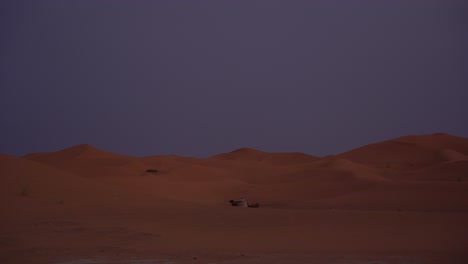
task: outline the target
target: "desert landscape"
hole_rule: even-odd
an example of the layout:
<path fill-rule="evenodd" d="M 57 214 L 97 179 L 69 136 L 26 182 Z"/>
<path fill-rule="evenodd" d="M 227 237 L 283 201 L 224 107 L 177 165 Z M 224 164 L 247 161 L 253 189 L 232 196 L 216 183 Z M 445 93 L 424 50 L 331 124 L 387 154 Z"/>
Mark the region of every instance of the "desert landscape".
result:
<path fill-rule="evenodd" d="M 468 1 L 345 0 L 341 1 L 269 0 L 243 1 L 203 0 L 138 1 L 118 0 L 65 1 L 61 0 L 0 0 L 0 264 L 468 264 Z"/>
<path fill-rule="evenodd" d="M 371 144 L 334 156 L 318 157 L 302 153 L 269 153 L 247 147 L 205 158 L 194 158 L 170 155 L 135 157 L 112 153 L 84 144 L 49 153 L 32 153 L 21 157 L 0 155 L 1 202 L 0 263 L 7 263 L 280 263 L 468 263 L 468 138 L 439 133 L 428 135 L 407 136 Z M 260 204 L 259 208 L 232 207 L 229 201 L 241 198 Z"/>

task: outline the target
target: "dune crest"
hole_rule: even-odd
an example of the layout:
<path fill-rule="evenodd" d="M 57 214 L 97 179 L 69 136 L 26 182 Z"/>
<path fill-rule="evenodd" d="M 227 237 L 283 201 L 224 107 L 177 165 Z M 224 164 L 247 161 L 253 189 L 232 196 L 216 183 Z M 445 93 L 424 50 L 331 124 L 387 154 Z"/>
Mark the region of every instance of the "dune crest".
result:
<path fill-rule="evenodd" d="M 105 151 L 88 144 L 82 144 L 74 146 L 65 149 L 53 152 L 35 153 L 28 154 L 23 156 L 23 157 L 28 159 L 41 161 L 42 160 L 50 160 L 54 159 L 61 160 L 84 159 L 94 159 L 117 158 L 130 158 L 130 156 L 123 155 Z"/>
<path fill-rule="evenodd" d="M 468 138 L 460 137 L 448 134 L 442 133 L 438 133 L 430 135 L 422 135 L 404 136 L 393 140 L 395 141 L 415 144 L 428 149 L 452 149 L 465 155 L 468 155 Z"/>
<path fill-rule="evenodd" d="M 26 159 L 38 162 L 76 174 L 83 176 L 101 176 L 124 175 L 136 175 L 144 172 L 146 166 L 141 162 L 137 158 L 120 154 L 113 153 L 98 149 L 88 144 L 82 144 L 54 152 L 34 153 L 23 156 Z"/>
<path fill-rule="evenodd" d="M 468 238 L 468 159 L 464 151 L 466 139 L 443 134 L 402 137 L 372 144 L 340 154 L 320 158 L 302 153 L 270 153 L 248 148 L 243 148 L 206 158 L 195 158 L 170 155 L 135 157 L 112 153 L 84 144 L 51 153 L 35 153 L 19 157 L 0 155 L 0 222 L 5 228 L 0 230 L 1 258 L 4 263 L 65 263 L 60 261 L 69 259 L 71 264 L 79 256 L 91 261 L 98 258 L 107 263 L 122 263 L 139 262 L 134 256 L 147 256 L 159 260 L 163 254 L 173 263 L 270 263 L 264 256 L 271 257 L 271 252 L 284 252 L 286 260 L 271 263 L 293 263 L 291 257 L 297 257 L 297 263 L 358 263 L 383 262 L 374 257 L 384 253 L 393 256 L 421 254 L 432 260 L 434 253 L 447 255 L 450 261 L 430 262 L 426 263 L 455 263 L 452 256 L 462 256 L 466 261 Z M 306 261 L 304 252 L 338 255 L 337 259 Z M 243 199 L 260 204 L 259 208 L 240 208 L 231 206 L 229 200 Z M 373 256 L 365 260 L 349 261 L 347 255 Z M 404 262 L 394 258 L 389 263 Z"/>
<path fill-rule="evenodd" d="M 209 158 L 214 159 L 229 160 L 256 161 L 260 160 L 260 159 L 268 154 L 269 153 L 265 152 L 251 148 L 249 148 L 243 147 L 245 148 L 240 148 L 227 153 L 218 154 L 211 157 Z"/>
<path fill-rule="evenodd" d="M 387 167 L 403 169 L 411 169 L 424 167 L 447 161 L 450 155 L 452 159 L 455 154 L 446 152 L 445 154 L 441 154 L 441 149 L 450 149 L 465 155 L 468 153 L 468 139 L 444 134 L 438 134 L 436 135 L 429 135 L 407 136 L 371 144 L 339 154 L 339 156 L 356 162 L 379 167 Z"/>

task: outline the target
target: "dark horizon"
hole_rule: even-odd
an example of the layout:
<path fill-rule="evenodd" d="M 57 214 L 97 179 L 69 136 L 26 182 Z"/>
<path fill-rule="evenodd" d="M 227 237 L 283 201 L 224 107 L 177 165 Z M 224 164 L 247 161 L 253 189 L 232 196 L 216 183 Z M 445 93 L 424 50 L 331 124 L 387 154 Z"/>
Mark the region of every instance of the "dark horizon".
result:
<path fill-rule="evenodd" d="M 205 157 L 245 147 L 271 152 L 300 152 L 320 156 L 340 153 L 368 144 L 402 136 L 442 132 L 468 138 L 468 4 L 464 1 L 276 1 L 120 1 L 116 0 L 76 1 L 45 0 L 41 1 L 1 1 L 0 6 L 0 118 L 1 124 L 0 153 L 20 156 L 28 153 L 54 151 L 85 143 L 107 151 L 135 156 L 170 154 L 197 157 Z"/>

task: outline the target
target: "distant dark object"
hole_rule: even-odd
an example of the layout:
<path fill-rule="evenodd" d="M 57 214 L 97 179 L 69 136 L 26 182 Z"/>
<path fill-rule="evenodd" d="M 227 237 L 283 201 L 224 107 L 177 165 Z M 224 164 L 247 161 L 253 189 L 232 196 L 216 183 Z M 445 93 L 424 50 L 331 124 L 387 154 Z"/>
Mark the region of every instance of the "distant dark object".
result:
<path fill-rule="evenodd" d="M 257 208 L 259 208 L 259 203 L 251 203 L 253 204 L 248 204 L 248 207 Z"/>
<path fill-rule="evenodd" d="M 30 195 L 30 192 L 28 187 L 23 186 L 20 191 L 20 196 L 27 197 L 31 196 Z"/>
<path fill-rule="evenodd" d="M 461 178 L 457 178 L 457 181 L 460 182 L 463 180 Z"/>
<path fill-rule="evenodd" d="M 248 207 L 247 201 L 244 199 L 240 199 L 238 200 L 232 200 L 228 201 L 230 202 L 232 206 L 241 207 Z"/>
<path fill-rule="evenodd" d="M 155 169 L 148 169 L 147 168 L 146 173 L 158 173 L 159 171 Z"/>
<path fill-rule="evenodd" d="M 246 199 L 242 198 L 240 199 L 236 200 L 232 200 L 228 201 L 230 202 L 232 206 L 241 207 L 248 207 L 257 208 L 259 207 L 259 203 L 248 203 Z"/>

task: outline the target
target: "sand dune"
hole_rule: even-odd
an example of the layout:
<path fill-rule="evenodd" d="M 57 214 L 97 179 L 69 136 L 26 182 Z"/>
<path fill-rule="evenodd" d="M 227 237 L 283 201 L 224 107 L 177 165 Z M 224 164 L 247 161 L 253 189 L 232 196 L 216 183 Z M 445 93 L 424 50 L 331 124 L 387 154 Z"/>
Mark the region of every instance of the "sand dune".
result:
<path fill-rule="evenodd" d="M 88 145 L 81 145 L 50 153 L 35 153 L 19 157 L 0 155 L 0 211 L 2 215 L 0 235 L 0 262 L 5 263 L 57 263 L 82 259 L 104 259 L 104 263 L 136 261 L 135 257 L 157 259 L 165 258 L 176 263 L 368 263 L 372 261 L 379 263 L 465 263 L 468 258 L 468 229 L 466 225 L 468 218 L 468 139 L 444 134 L 402 137 L 372 144 L 334 156 L 320 158 L 302 153 L 272 153 L 245 148 L 207 158 L 196 158 L 167 155 L 135 157 L 107 152 Z M 228 200 L 241 197 L 260 203 L 260 208 L 238 208 L 229 206 Z M 147 173 L 147 169 L 157 170 Z"/>
<path fill-rule="evenodd" d="M 156 168 L 161 171 L 165 171 L 176 168 L 182 167 L 189 164 L 196 164 L 201 162 L 201 159 L 195 158 L 187 157 L 172 155 L 160 155 L 156 156 L 150 156 L 137 159 L 142 162 L 149 168 Z"/>
<path fill-rule="evenodd" d="M 449 181 L 468 182 L 468 160 L 458 160 L 449 162 L 439 163 L 432 166 L 411 171 L 404 173 L 402 173 L 399 179 L 412 180 L 430 180 L 445 181 Z"/>
<path fill-rule="evenodd" d="M 79 159 L 122 159 L 122 160 L 131 158 L 130 156 L 122 155 L 109 152 L 98 149 L 88 144 L 81 144 L 76 146 L 75 146 L 58 151 L 54 152 L 37 153 L 33 153 L 25 155 L 24 158 L 38 161 L 46 163 L 52 161 L 65 161 Z"/>
<path fill-rule="evenodd" d="M 453 161 L 468 160 L 468 156 L 461 153 L 453 150 L 452 149 L 448 149 L 444 148 L 446 149 L 441 149 L 439 152 L 439 154 L 442 160 L 449 162 Z"/>
<path fill-rule="evenodd" d="M 431 135 L 423 135 L 409 136 L 401 137 L 394 140 L 401 142 L 411 143 L 416 144 L 423 147 L 433 149 L 452 149 L 463 154 L 468 155 L 468 138 L 460 137 L 442 133 L 436 133 Z"/>
<path fill-rule="evenodd" d="M 302 164 L 312 162 L 320 158 L 314 156 L 302 153 L 296 152 L 292 152 L 294 153 L 270 153 L 262 158 L 260 162 L 267 163 L 273 165 L 281 165 Z"/>
<path fill-rule="evenodd" d="M 361 163 L 381 167 L 388 167 L 404 169 L 410 169 L 427 166 L 446 161 L 448 155 L 454 154 L 446 154 L 445 157 L 441 153 L 445 149 L 450 149 L 465 155 L 468 150 L 468 139 L 444 134 L 432 134 L 434 135 L 412 136 L 408 136 L 368 145 L 340 154 L 341 157 Z"/>
<path fill-rule="evenodd" d="M 109 152 L 98 149 L 90 145 L 82 144 L 55 152 L 45 153 L 34 153 L 23 156 L 25 157 L 23 158 L 35 161 L 73 173 L 78 175 L 90 177 L 95 176 L 112 176 L 123 175 L 128 176 L 135 175 L 139 175 L 145 172 L 148 166 L 137 158 L 133 157 Z"/>
<path fill-rule="evenodd" d="M 94 203 L 94 197 L 99 194 L 108 191 L 106 187 L 76 176 L 65 171 L 39 163 L 22 158 L 3 155 L 0 158 L 0 173 L 1 177 L 0 192 L 2 196 L 2 204 L 7 205 L 11 203 L 28 201 L 33 202 L 46 202 L 51 205 L 58 205 L 65 202 L 82 203 Z M 94 192 L 95 196 L 87 196 Z"/>
<path fill-rule="evenodd" d="M 344 171 L 351 172 L 358 178 L 368 180 L 376 180 L 374 181 L 386 180 L 385 177 L 378 175 L 378 170 L 363 164 L 360 164 L 338 156 L 332 156 L 330 157 L 326 157 L 322 159 L 316 161 L 313 165 L 319 168 L 325 169 L 333 171 Z"/>
<path fill-rule="evenodd" d="M 234 150 L 228 153 L 224 153 L 213 156 L 208 159 L 222 160 L 243 161 L 247 161 L 260 162 L 267 163 L 273 165 L 287 165 L 292 164 L 305 163 L 313 161 L 319 158 L 317 157 L 303 153 L 298 152 L 284 153 L 270 153 L 257 150 L 250 148 L 242 148 Z"/>
<path fill-rule="evenodd" d="M 133 202 L 137 199 L 140 204 L 146 197 L 133 196 L 140 191 L 124 188 L 116 184 L 109 184 L 105 181 L 98 181 L 77 175 L 64 170 L 59 169 L 23 158 L 16 157 L 0 154 L 0 187 L 2 198 L 2 203 L 8 204 L 15 201 L 45 202 L 50 205 L 78 205 L 83 204 L 83 206 L 98 205 L 117 206 L 122 202 L 122 197 L 131 197 L 131 199 L 125 199 L 125 202 Z M 164 197 L 154 192 L 151 198 L 156 198 L 166 203 Z"/>
<path fill-rule="evenodd" d="M 235 150 L 228 153 L 224 153 L 220 154 L 210 157 L 211 159 L 230 160 L 252 161 L 259 161 L 264 157 L 268 155 L 268 153 L 250 148 L 240 148 Z"/>
<path fill-rule="evenodd" d="M 390 180 L 378 174 L 378 171 L 370 167 L 352 162 L 348 160 L 338 157 L 326 157 L 307 164 L 286 167 L 287 170 L 277 172 L 277 174 L 265 175 L 252 190 L 248 195 L 256 199 L 269 202 L 276 207 L 296 208 L 303 207 L 307 207 L 310 202 L 318 199 L 360 191 L 364 189 L 372 188 L 377 184 L 384 184 Z"/>

